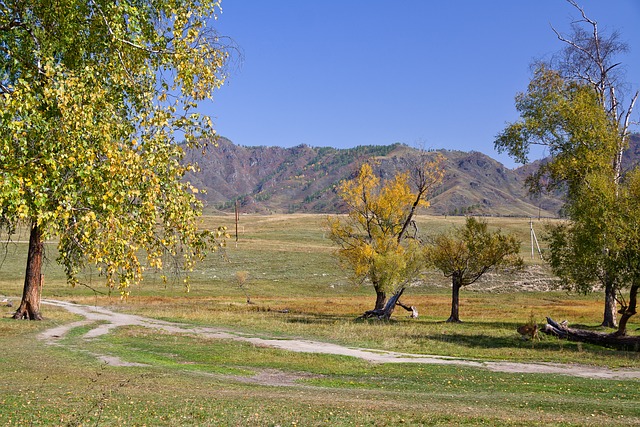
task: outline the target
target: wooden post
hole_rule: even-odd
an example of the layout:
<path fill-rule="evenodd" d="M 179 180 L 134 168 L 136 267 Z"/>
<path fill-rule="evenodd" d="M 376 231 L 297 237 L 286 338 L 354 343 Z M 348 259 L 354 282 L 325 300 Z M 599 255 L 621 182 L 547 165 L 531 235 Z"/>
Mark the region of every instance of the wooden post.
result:
<path fill-rule="evenodd" d="M 39 302 L 40 305 L 42 294 L 42 292 L 44 284 L 44 274 L 40 274 L 40 281 L 39 285 L 40 289 Z"/>
<path fill-rule="evenodd" d="M 236 198 L 235 205 L 235 235 L 236 247 L 239 238 L 238 235 L 238 230 L 239 214 L 238 205 L 238 201 Z"/>

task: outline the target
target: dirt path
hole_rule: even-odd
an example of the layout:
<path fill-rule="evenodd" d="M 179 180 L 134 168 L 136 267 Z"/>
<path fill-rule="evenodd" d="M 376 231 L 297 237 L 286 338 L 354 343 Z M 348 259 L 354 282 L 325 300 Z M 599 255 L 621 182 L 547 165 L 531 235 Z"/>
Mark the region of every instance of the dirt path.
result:
<path fill-rule="evenodd" d="M 72 329 L 81 326 L 94 325 L 82 338 L 92 339 L 105 334 L 119 326 L 137 326 L 161 330 L 171 333 L 186 333 L 199 335 L 211 338 L 236 340 L 289 351 L 341 355 L 358 358 L 374 363 L 415 363 L 465 366 L 479 368 L 497 372 L 557 374 L 589 378 L 610 379 L 640 379 L 640 371 L 625 369 L 614 370 L 602 367 L 568 364 L 503 362 L 499 361 L 475 361 L 442 356 L 421 355 L 359 348 L 353 348 L 324 342 L 294 339 L 266 339 L 218 328 L 201 327 L 153 319 L 140 316 L 115 312 L 102 307 L 82 305 L 52 300 L 43 300 L 42 303 L 57 306 L 84 317 L 84 320 L 51 328 L 41 333 L 40 338 L 51 344 L 59 344 L 59 340 Z M 94 356 L 108 364 L 116 366 L 139 366 L 112 356 L 94 354 Z M 282 385 L 273 380 L 273 385 Z"/>

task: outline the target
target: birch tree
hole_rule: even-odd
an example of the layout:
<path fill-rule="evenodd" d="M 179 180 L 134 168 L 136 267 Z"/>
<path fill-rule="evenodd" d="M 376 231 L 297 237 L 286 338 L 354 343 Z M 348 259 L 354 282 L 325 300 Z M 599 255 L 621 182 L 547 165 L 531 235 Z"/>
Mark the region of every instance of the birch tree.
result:
<path fill-rule="evenodd" d="M 224 231 L 200 231 L 196 223 L 202 207 L 194 195 L 198 191 L 181 177 L 195 166 L 183 163 L 183 145 L 196 146 L 214 134 L 211 120 L 194 109 L 223 84 L 230 51 L 211 26 L 220 8 L 217 0 L 112 1 L 108 0 L 8 0 L 0 2 L 0 222 L 11 233 L 19 224 L 27 227 L 30 235 L 23 298 L 14 318 L 40 319 L 41 270 L 44 239 L 58 238 L 59 262 L 63 265 L 70 284 L 75 285 L 79 274 L 87 265 L 95 265 L 110 287 L 128 296 L 130 285 L 141 281 L 145 268 L 166 268 L 167 258 L 189 271 L 197 260 L 204 256 Z"/>
<path fill-rule="evenodd" d="M 590 219 L 580 215 L 585 211 L 570 207 L 579 199 L 586 183 L 585 177 L 594 174 L 608 181 L 616 197 L 623 177 L 622 156 L 628 145 L 633 112 L 638 93 L 629 91 L 622 65 L 618 57 L 629 49 L 616 31 L 606 35 L 600 32 L 597 22 L 589 18 L 574 0 L 567 0 L 579 13 L 580 17 L 572 25 L 569 36 L 553 30 L 565 47 L 552 60 L 537 63 L 533 78 L 526 93 L 516 95 L 516 105 L 522 120 L 510 124 L 496 137 L 495 146 L 499 152 L 506 152 L 523 164 L 527 161 L 531 145 L 545 146 L 551 158 L 528 180 L 532 193 L 560 187 L 566 189 L 567 203 L 565 210 L 575 223 Z M 606 270 L 612 264 L 606 258 L 610 252 L 605 245 L 594 248 L 592 256 L 600 257 L 597 264 L 601 270 L 597 273 L 605 290 L 603 326 L 616 326 L 616 270 Z M 581 268 L 557 268 L 560 273 L 574 272 L 581 274 L 591 269 L 594 264 L 586 264 Z M 566 283 L 584 290 L 583 281 L 567 276 Z M 582 259 L 576 252 L 575 256 L 559 257 L 555 259 L 577 260 Z M 560 250 L 558 239 L 551 250 Z M 601 237 L 598 244 L 604 245 L 607 238 Z"/>

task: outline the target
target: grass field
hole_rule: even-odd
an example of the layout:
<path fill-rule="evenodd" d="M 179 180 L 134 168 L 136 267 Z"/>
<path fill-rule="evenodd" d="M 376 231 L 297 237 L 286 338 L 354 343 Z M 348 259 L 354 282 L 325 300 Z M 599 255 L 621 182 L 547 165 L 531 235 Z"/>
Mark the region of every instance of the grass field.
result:
<path fill-rule="evenodd" d="M 543 425 L 640 425 L 640 380 L 594 379 L 552 374 L 509 374 L 458 366 L 410 364 L 375 364 L 344 356 L 290 352 L 244 342 L 208 338 L 188 333 L 171 333 L 132 326 L 117 328 L 103 336 L 88 341 L 82 336 L 92 325 L 78 325 L 54 347 L 37 338 L 42 331 L 81 319 L 60 308 L 43 304 L 44 322 L 10 321 L 13 308 L 0 307 L 0 425 L 300 425 L 493 425 L 516 426 Z M 602 294 L 577 295 L 551 289 L 554 283 L 539 260 L 531 258 L 529 219 L 487 219 L 492 226 L 519 233 L 528 270 L 518 276 L 491 275 L 461 292 L 461 324 L 444 324 L 451 308 L 448 281 L 431 271 L 407 290 L 404 301 L 419 308 L 420 319 L 407 319 L 405 311 L 396 311 L 392 323 L 370 323 L 353 320 L 372 306 L 375 298 L 372 288 L 353 285 L 332 256 L 333 249 L 325 234 L 323 215 L 241 216 L 238 240 L 229 240 L 225 258 L 213 254 L 192 275 L 191 293 L 185 295 L 180 277 L 166 284 L 155 275 L 149 275 L 126 302 L 107 294 L 97 275 L 86 275 L 83 286 L 72 289 L 65 285 L 61 269 L 55 265 L 55 244 L 48 245 L 44 298 L 105 306 L 117 311 L 200 326 L 216 327 L 264 337 L 311 339 L 356 347 L 483 360 L 566 363 L 624 369 L 640 369 L 638 353 L 615 351 L 543 336 L 539 342 L 522 341 L 514 329 L 532 317 L 541 324 L 547 316 L 597 330 L 602 316 Z M 26 243 L 11 243 L 0 269 L 0 294 L 18 302 L 22 284 Z M 420 232 L 435 232 L 465 221 L 459 217 L 438 218 L 420 217 Z M 209 216 L 202 225 L 212 228 L 225 224 L 234 233 L 233 217 Z M 108 366 L 96 359 L 96 354 L 108 354 L 133 364 L 129 366 Z M 235 276 L 238 271 L 248 272 L 244 288 L 240 290 Z M 639 319 L 633 318 L 629 329 L 636 333 Z M 536 232 L 541 238 L 542 222 L 534 221 Z M 246 304 L 247 293 L 254 304 Z"/>

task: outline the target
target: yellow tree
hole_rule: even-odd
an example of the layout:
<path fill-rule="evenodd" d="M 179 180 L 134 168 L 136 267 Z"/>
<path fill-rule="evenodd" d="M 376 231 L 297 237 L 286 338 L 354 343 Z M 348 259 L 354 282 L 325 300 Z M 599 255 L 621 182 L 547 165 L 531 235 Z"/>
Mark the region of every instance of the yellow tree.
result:
<path fill-rule="evenodd" d="M 354 281 L 361 283 L 368 280 L 374 287 L 376 294 L 375 310 L 380 310 L 385 306 L 387 292 L 397 291 L 404 287 L 408 281 L 415 277 L 424 264 L 416 239 L 408 238 L 408 230 L 418 207 L 425 207 L 429 205 L 428 198 L 431 190 L 442 181 L 443 173 L 440 157 L 428 161 L 423 155 L 420 161 L 409 162 L 413 167 L 407 171 L 398 173 L 391 179 L 383 181 L 374 172 L 373 164 L 369 162 L 363 164 L 355 178 L 342 182 L 339 188 L 340 195 L 348 207 L 348 214 L 343 217 L 332 217 L 328 220 L 331 239 L 339 246 L 337 254 L 341 261 L 352 272 Z"/>
<path fill-rule="evenodd" d="M 213 132 L 211 120 L 193 110 L 225 81 L 224 67 L 230 53 L 210 25 L 220 7 L 217 0 L 58 0 L 10 0 L 0 2 L 0 225 L 12 232 L 21 224 L 31 230 L 22 301 L 14 318 L 40 319 L 41 270 L 44 239 L 58 237 L 59 262 L 64 266 L 70 284 L 76 284 L 81 271 L 89 264 L 97 265 L 109 286 L 127 296 L 129 285 L 140 281 L 145 268 L 161 268 L 167 256 L 187 270 L 212 247 L 217 234 L 199 231 L 196 223 L 202 207 L 193 194 L 198 191 L 181 178 L 195 166 L 183 163 L 183 142 L 194 147 Z"/>

